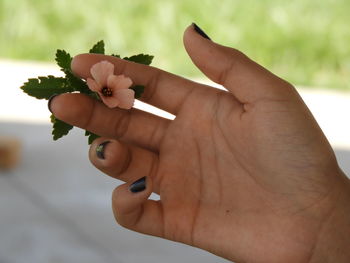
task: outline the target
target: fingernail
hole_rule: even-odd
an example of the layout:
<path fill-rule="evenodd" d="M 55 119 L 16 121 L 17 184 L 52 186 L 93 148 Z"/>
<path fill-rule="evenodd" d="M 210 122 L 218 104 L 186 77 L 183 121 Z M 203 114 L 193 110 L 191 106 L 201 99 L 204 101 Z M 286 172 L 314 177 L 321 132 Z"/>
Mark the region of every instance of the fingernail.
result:
<path fill-rule="evenodd" d="M 54 94 L 49 98 L 48 103 L 48 108 L 51 113 L 52 113 L 51 106 L 51 104 L 53 100 L 57 95 L 58 97 L 58 94 Z"/>
<path fill-rule="evenodd" d="M 141 177 L 143 178 L 139 179 L 130 185 L 129 190 L 133 193 L 141 192 L 142 191 L 146 189 L 146 177 Z"/>
<path fill-rule="evenodd" d="M 110 144 L 110 141 L 106 141 L 102 143 L 97 146 L 96 150 L 96 154 L 99 159 L 105 159 L 104 150 L 105 152 L 105 147 L 109 142 Z"/>
<path fill-rule="evenodd" d="M 192 23 L 193 26 L 196 32 L 203 37 L 210 40 L 212 39 L 197 25 L 195 24 L 197 23 Z"/>

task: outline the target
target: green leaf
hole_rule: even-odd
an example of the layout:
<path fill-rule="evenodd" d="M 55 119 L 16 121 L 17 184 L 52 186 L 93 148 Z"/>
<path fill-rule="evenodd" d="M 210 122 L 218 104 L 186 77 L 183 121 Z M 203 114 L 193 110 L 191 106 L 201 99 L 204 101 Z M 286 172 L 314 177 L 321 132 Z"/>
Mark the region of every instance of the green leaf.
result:
<path fill-rule="evenodd" d="M 112 54 L 111 56 L 119 58 L 121 58 L 121 56 L 116 54 Z"/>
<path fill-rule="evenodd" d="M 62 71 L 66 74 L 67 84 L 70 85 L 72 90 L 75 91 L 79 91 L 79 92 L 88 94 L 91 93 L 91 92 L 86 83 L 86 82 L 79 78 L 75 76 L 72 72 L 70 67 L 72 59 L 72 57 L 66 51 L 62 50 L 57 50 L 56 54 L 56 58 L 57 64 L 61 67 Z"/>
<path fill-rule="evenodd" d="M 85 132 L 85 136 L 88 136 L 88 143 L 89 145 L 96 139 L 100 137 L 100 136 L 97 135 L 91 132 L 86 130 Z"/>
<path fill-rule="evenodd" d="M 51 115 L 51 121 L 53 124 L 53 131 L 52 129 L 53 140 L 57 140 L 62 137 L 68 134 L 69 132 L 73 127 L 73 126 L 66 123 L 58 119 L 53 115 Z"/>
<path fill-rule="evenodd" d="M 82 93 L 88 94 L 93 93 L 88 87 L 85 81 L 77 77 L 71 72 L 66 72 L 66 78 L 68 83 L 74 91 L 78 91 Z"/>
<path fill-rule="evenodd" d="M 150 65 L 151 64 L 154 57 L 154 56 L 149 55 L 145 54 L 140 54 L 129 57 L 125 57 L 122 59 L 126 60 L 141 64 L 148 65 Z"/>
<path fill-rule="evenodd" d="M 56 77 L 49 75 L 51 76 L 43 77 L 39 77 L 36 79 L 28 79 L 28 82 L 24 83 L 24 84 L 21 88 L 25 93 L 38 99 L 49 99 L 52 95 L 64 93 L 73 91 L 72 86 L 68 85 L 66 79 L 61 77 Z"/>
<path fill-rule="evenodd" d="M 135 94 L 135 98 L 137 99 L 140 98 L 144 91 L 144 89 L 145 87 L 141 85 L 138 85 L 130 87 L 130 89 L 134 90 Z"/>
<path fill-rule="evenodd" d="M 102 40 L 98 42 L 90 49 L 89 53 L 104 54 L 105 54 L 105 52 L 104 41 Z"/>
<path fill-rule="evenodd" d="M 71 70 L 71 64 L 72 58 L 69 53 L 68 53 L 64 50 L 60 50 L 58 49 L 56 53 L 56 57 L 55 59 L 57 63 L 61 68 L 62 71 L 65 72 L 70 72 Z"/>

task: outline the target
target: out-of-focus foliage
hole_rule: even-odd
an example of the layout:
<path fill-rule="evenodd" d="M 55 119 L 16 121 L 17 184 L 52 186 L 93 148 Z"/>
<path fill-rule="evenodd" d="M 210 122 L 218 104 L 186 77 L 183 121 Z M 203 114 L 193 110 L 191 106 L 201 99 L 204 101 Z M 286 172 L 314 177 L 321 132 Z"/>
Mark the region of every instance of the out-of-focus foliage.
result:
<path fill-rule="evenodd" d="M 116 52 L 128 55 L 143 52 L 155 55 L 154 65 L 175 73 L 187 76 L 200 76 L 200 72 L 193 66 L 183 48 L 182 34 L 187 25 L 194 21 L 215 41 L 240 49 L 254 59 L 278 75 L 297 85 L 350 89 L 349 79 L 350 73 L 350 1 L 346 0 L 296 0 L 292 1 L 276 0 L 222 0 L 218 1 L 206 0 L 132 0 L 128 1 L 122 0 L 0 0 L 0 57 L 5 58 L 53 61 L 57 48 L 70 50 L 74 54 L 84 51 L 98 40 L 104 39 L 109 48 L 108 53 Z"/>

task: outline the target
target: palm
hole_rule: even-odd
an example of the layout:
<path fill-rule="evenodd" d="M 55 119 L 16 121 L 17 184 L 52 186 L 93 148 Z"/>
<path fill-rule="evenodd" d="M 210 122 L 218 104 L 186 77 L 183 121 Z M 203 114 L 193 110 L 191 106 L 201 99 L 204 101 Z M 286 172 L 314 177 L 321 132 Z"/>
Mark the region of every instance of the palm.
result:
<path fill-rule="evenodd" d="M 210 90 L 205 94 L 193 94 L 186 102 L 168 130 L 161 144 L 159 156 L 160 160 L 155 180 L 159 181 L 159 190 L 163 204 L 165 225 L 164 237 L 200 247 L 210 247 L 212 252 L 217 253 L 231 249 L 232 239 L 243 248 L 235 253 L 243 258 L 259 258 L 269 253 L 275 257 L 284 256 L 291 250 L 301 250 L 289 259 L 299 263 L 307 259 L 318 228 L 317 224 L 305 231 L 306 223 L 298 219 L 309 213 L 308 206 L 317 204 L 323 197 L 323 191 L 310 194 L 311 188 L 304 192 L 309 186 L 296 184 L 295 177 L 305 169 L 311 170 L 310 167 L 296 167 L 291 162 L 305 164 L 305 159 L 299 153 L 301 143 L 309 139 L 305 133 L 299 133 L 292 122 L 290 128 L 286 133 L 286 126 L 278 130 L 281 121 L 288 122 L 288 103 L 279 103 L 266 101 L 259 103 L 253 108 L 243 112 L 243 107 L 227 92 Z M 325 190 L 326 185 L 320 185 L 318 190 Z M 292 195 L 298 195 L 299 202 L 295 201 Z M 262 252 L 259 248 L 262 243 L 266 247 Z M 298 240 L 301 231 L 304 240 Z M 307 149 L 311 155 L 312 145 Z M 272 232 L 275 240 L 270 240 Z M 285 157 L 282 153 L 289 152 Z M 272 136 L 274 141 L 269 141 Z M 317 155 L 327 154 L 322 152 Z M 273 162 L 274 166 L 268 167 Z"/>

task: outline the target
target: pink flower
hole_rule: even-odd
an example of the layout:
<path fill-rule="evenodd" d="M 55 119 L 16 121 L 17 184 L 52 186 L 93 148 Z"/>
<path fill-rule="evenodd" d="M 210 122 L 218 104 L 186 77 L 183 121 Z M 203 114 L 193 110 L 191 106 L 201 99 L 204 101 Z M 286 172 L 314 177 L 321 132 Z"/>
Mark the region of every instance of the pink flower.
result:
<path fill-rule="evenodd" d="M 128 88 L 131 87 L 132 83 L 131 79 L 122 75 L 114 75 L 114 65 L 107 61 L 101 61 L 91 67 L 90 72 L 93 78 L 94 79 L 88 78 L 87 80 L 87 84 L 90 90 L 97 92 L 104 103 L 106 105 L 110 108 L 119 107 L 119 108 L 128 109 L 132 108 L 134 101 L 135 92 L 131 89 Z"/>

